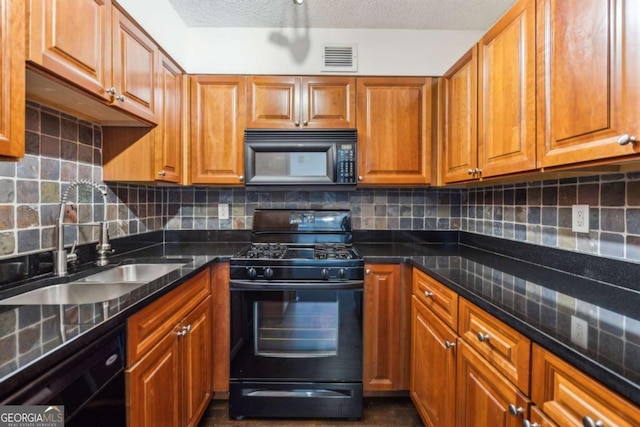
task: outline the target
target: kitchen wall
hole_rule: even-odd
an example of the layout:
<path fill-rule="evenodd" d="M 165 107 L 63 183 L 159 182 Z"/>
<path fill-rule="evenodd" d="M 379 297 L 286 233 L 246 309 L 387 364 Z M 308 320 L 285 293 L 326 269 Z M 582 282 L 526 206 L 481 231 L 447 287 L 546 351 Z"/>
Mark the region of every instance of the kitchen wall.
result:
<path fill-rule="evenodd" d="M 640 262 L 640 173 L 602 175 L 468 189 L 388 188 L 347 191 L 263 191 L 223 188 L 162 188 L 124 184 L 108 184 L 108 213 L 110 236 L 115 237 L 160 230 L 250 229 L 253 211 L 258 208 L 347 208 L 353 211 L 356 230 L 461 230 L 551 247 Z M 54 245 L 54 226 L 58 213 L 58 202 L 69 182 L 79 179 L 90 179 L 101 183 L 102 173 L 101 162 L 102 130 L 99 126 L 29 101 L 26 111 L 26 156 L 18 162 L 0 162 L 0 258 L 8 258 L 19 254 L 52 249 Z M 102 198 L 81 186 L 79 193 L 72 192 L 70 199 L 74 208 L 66 214 L 83 222 L 102 220 Z M 571 204 L 590 204 L 590 233 L 571 232 Z M 66 243 L 97 241 L 94 227 L 72 227 L 65 228 Z M 218 219 L 218 203 L 230 204 L 231 219 Z"/>

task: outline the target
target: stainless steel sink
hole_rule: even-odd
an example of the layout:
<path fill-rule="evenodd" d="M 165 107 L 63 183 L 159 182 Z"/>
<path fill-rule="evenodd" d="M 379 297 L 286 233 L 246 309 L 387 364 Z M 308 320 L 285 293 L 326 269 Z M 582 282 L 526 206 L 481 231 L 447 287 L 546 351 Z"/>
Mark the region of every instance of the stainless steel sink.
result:
<path fill-rule="evenodd" d="M 108 283 L 124 283 L 141 282 L 148 283 L 173 271 L 185 265 L 184 263 L 152 263 L 144 264 L 126 264 L 97 273 L 75 281 L 73 283 L 97 282 Z"/>
<path fill-rule="evenodd" d="M 128 264 L 114 267 L 72 282 L 48 286 L 17 295 L 0 301 L 0 305 L 36 305 L 87 304 L 111 300 L 122 296 L 185 265 L 185 263 L 143 263 L 139 264 Z"/>
<path fill-rule="evenodd" d="M 88 304 L 111 300 L 122 296 L 146 284 L 145 282 L 131 283 L 82 283 L 72 282 L 64 284 L 54 285 L 41 288 L 11 297 L 0 301 L 0 305 L 49 305 L 72 304 Z"/>

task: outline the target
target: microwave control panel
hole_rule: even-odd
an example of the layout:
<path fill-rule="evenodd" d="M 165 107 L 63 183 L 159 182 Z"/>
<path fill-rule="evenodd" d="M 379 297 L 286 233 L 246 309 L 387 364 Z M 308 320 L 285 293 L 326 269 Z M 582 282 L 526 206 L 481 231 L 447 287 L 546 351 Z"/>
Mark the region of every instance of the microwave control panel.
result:
<path fill-rule="evenodd" d="M 356 160 L 355 151 L 355 144 L 347 143 L 339 143 L 337 151 L 337 173 L 336 182 L 339 184 L 351 184 L 356 183 L 356 169 L 355 164 Z"/>

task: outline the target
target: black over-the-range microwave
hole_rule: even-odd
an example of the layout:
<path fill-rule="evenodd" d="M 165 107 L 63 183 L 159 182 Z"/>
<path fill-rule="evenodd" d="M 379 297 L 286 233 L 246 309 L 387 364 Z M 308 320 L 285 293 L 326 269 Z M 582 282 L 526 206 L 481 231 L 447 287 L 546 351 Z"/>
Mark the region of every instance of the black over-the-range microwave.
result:
<path fill-rule="evenodd" d="M 332 186 L 355 187 L 357 182 L 356 161 L 357 130 L 353 129 L 319 130 L 286 130 L 246 129 L 245 134 L 244 145 L 245 161 L 245 184 L 249 186 Z"/>

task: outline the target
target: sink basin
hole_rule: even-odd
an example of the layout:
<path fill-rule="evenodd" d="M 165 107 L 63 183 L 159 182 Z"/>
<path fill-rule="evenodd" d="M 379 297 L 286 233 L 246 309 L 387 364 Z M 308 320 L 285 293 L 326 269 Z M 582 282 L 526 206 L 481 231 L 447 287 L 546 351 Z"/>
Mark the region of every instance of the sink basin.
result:
<path fill-rule="evenodd" d="M 147 283 L 110 283 L 106 284 L 88 283 L 79 283 L 74 282 L 70 283 L 48 286 L 11 297 L 0 301 L 0 305 L 37 305 L 84 304 L 88 304 L 111 300 L 124 295 L 146 284 Z"/>
<path fill-rule="evenodd" d="M 132 291 L 185 265 L 185 263 L 142 263 L 138 264 L 128 264 L 114 267 L 69 283 L 60 284 L 48 286 L 20 294 L 0 301 L 0 305 L 34 305 L 85 304 L 95 303 L 118 298 Z"/>
<path fill-rule="evenodd" d="M 106 270 L 100 272 L 72 282 L 75 283 L 98 282 L 105 283 L 130 283 L 141 282 L 148 283 L 173 271 L 183 266 L 185 263 L 150 263 L 146 264 L 126 264 Z"/>

